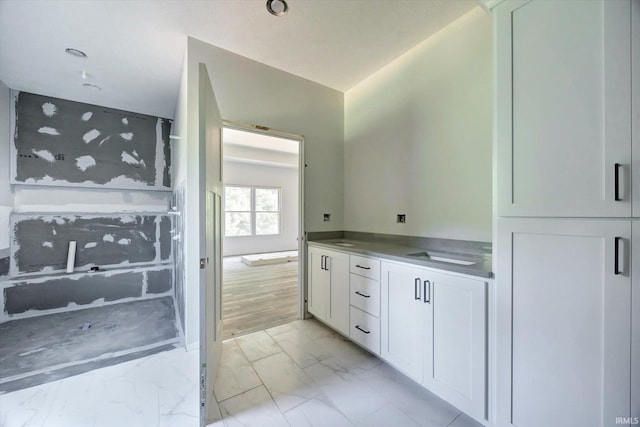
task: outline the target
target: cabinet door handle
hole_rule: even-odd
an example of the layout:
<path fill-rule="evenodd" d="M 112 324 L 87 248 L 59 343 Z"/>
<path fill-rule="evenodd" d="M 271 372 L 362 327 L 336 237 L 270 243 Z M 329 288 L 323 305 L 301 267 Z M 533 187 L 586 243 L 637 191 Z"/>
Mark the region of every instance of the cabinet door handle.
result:
<path fill-rule="evenodd" d="M 330 256 L 326 255 L 325 258 L 325 270 L 328 271 L 330 270 L 330 264 L 328 264 L 329 259 L 330 261 Z"/>
<path fill-rule="evenodd" d="M 359 265 L 356 265 L 357 268 L 365 269 L 366 270 L 370 270 L 371 268 L 372 267 L 367 267 Z"/>
<path fill-rule="evenodd" d="M 620 237 L 615 237 L 614 242 L 614 274 L 617 275 L 621 274 L 623 269 L 620 269 L 620 243 L 623 239 Z"/>
<path fill-rule="evenodd" d="M 355 291 L 355 295 L 356 294 L 365 298 L 370 298 L 370 295 L 366 295 L 359 292 L 360 291 Z"/>
<path fill-rule="evenodd" d="M 322 255 L 321 258 L 321 270 L 324 270 L 325 269 L 324 266 L 325 255 Z"/>
<path fill-rule="evenodd" d="M 620 172 L 621 164 L 619 163 L 615 163 L 614 168 L 614 187 L 615 185 L 614 194 L 614 200 L 616 201 L 620 201 L 622 200 L 620 196 Z"/>
<path fill-rule="evenodd" d="M 423 302 L 426 303 L 430 303 L 430 298 L 431 284 L 429 280 L 425 280 L 424 283 L 424 298 Z"/>
<path fill-rule="evenodd" d="M 366 334 L 369 334 L 370 332 L 371 331 L 367 331 L 363 329 L 358 325 L 355 325 L 355 328 Z"/>
<path fill-rule="evenodd" d="M 414 281 L 414 298 L 415 300 L 419 300 L 421 299 L 420 292 L 420 283 L 421 279 L 420 278 L 416 278 Z"/>

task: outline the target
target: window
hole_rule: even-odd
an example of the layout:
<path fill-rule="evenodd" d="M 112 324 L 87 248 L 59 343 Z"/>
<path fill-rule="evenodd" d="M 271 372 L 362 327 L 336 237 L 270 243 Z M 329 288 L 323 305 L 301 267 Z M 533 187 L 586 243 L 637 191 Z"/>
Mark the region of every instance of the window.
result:
<path fill-rule="evenodd" d="M 225 236 L 276 235 L 280 233 L 280 189 L 250 186 L 225 186 Z"/>

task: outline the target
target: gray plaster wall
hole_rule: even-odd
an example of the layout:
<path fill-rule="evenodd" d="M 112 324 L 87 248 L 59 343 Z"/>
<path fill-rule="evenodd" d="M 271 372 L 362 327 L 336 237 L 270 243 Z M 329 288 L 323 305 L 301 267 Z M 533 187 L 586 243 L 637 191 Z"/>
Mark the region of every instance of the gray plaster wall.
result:
<path fill-rule="evenodd" d="M 15 95 L 13 133 L 15 174 L 13 178 L 17 183 L 55 185 L 103 186 L 113 188 L 171 188 L 170 167 L 171 160 L 169 138 L 171 120 L 104 107 L 18 91 Z"/>
<path fill-rule="evenodd" d="M 154 267 L 97 272 L 91 272 L 68 275 L 57 275 L 7 282 L 2 292 L 3 306 L 2 318 L 6 321 L 16 317 L 29 317 L 50 313 L 102 305 L 111 302 L 123 302 L 142 298 L 155 297 L 161 294 L 172 296 L 172 265 L 167 264 Z"/>
<path fill-rule="evenodd" d="M 147 263 L 169 260 L 171 255 L 170 219 L 165 215 L 135 215 L 131 214 L 113 215 L 48 215 L 14 214 L 12 218 L 12 235 L 13 275 L 65 271 L 66 267 L 69 241 L 77 241 L 75 267 L 81 270 L 87 270 L 92 266 L 108 266 Z"/>

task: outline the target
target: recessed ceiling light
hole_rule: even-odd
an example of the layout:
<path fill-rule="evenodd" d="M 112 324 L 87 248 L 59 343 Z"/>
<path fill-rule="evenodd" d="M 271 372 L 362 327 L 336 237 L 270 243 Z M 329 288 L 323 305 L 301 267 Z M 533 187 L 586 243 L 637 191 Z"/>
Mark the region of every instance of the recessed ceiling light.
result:
<path fill-rule="evenodd" d="M 84 82 L 83 87 L 95 90 L 97 90 L 101 91 L 103 89 L 99 86 L 94 84 L 89 83 L 85 83 Z"/>
<path fill-rule="evenodd" d="M 80 50 L 73 48 L 67 48 L 66 47 L 65 52 L 73 56 L 81 58 L 86 58 L 88 57 L 87 54 Z"/>
<path fill-rule="evenodd" d="M 283 16 L 287 14 L 288 10 L 288 5 L 285 0 L 267 0 L 266 7 L 269 13 L 275 16 Z"/>

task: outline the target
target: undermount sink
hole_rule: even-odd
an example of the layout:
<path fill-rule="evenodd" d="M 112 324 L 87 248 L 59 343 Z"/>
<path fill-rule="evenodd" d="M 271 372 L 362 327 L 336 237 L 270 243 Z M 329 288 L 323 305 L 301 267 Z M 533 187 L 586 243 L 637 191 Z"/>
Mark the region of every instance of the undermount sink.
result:
<path fill-rule="evenodd" d="M 406 256 L 422 259 L 429 260 L 444 262 L 453 264 L 469 266 L 477 263 L 479 261 L 473 261 L 466 259 L 456 258 L 452 258 L 445 255 L 447 254 L 433 253 L 423 252 L 414 253 L 406 254 Z"/>
<path fill-rule="evenodd" d="M 334 245 L 344 247 L 352 247 L 356 245 L 352 243 L 340 242 L 336 242 L 338 243 L 334 243 Z"/>

